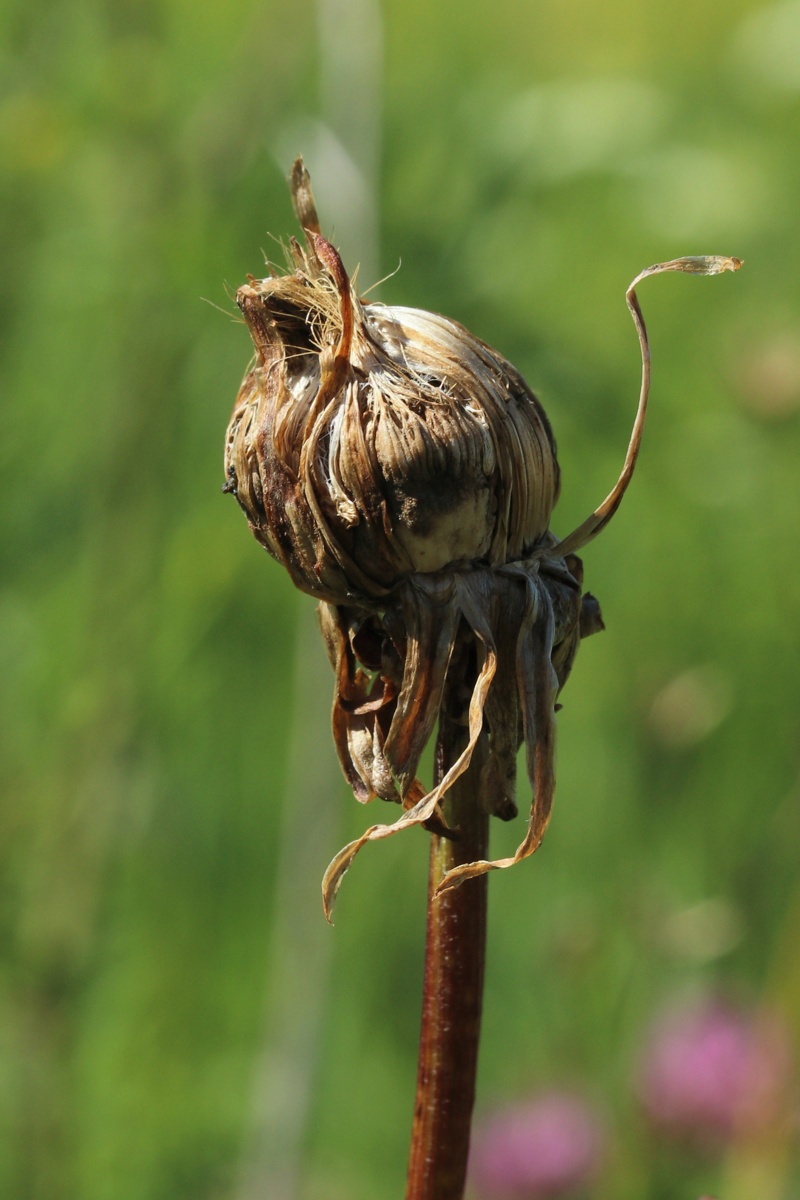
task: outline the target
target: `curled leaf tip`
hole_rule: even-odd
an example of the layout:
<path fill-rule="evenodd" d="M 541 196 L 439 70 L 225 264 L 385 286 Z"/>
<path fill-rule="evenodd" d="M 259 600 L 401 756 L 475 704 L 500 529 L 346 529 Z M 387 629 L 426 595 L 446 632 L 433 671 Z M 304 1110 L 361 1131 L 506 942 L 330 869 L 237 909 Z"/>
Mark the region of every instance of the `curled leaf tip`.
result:
<path fill-rule="evenodd" d="M 570 554 L 584 547 L 606 526 L 617 510 L 631 480 L 639 453 L 649 397 L 651 368 L 649 340 L 635 289 L 646 278 L 669 272 L 678 272 L 702 275 L 718 275 L 727 271 L 738 271 L 743 264 L 741 259 L 731 256 L 710 255 L 706 256 L 687 256 L 651 265 L 639 273 L 626 290 L 626 299 L 639 339 L 642 362 L 642 375 L 639 401 L 628 449 L 621 473 L 613 489 L 599 507 L 576 529 L 555 547 L 561 555 Z"/>
<path fill-rule="evenodd" d="M 674 264 L 675 268 L 686 272 L 707 275 L 715 275 L 730 271 L 738 271 L 744 263 L 739 257 L 712 255 L 710 256 L 690 256 L 676 260 Z"/>
<path fill-rule="evenodd" d="M 311 186 L 310 176 L 303 160 L 302 156 L 298 156 L 293 163 L 290 175 L 290 187 L 293 203 L 298 220 L 303 230 L 312 233 L 320 233 L 321 229 Z"/>

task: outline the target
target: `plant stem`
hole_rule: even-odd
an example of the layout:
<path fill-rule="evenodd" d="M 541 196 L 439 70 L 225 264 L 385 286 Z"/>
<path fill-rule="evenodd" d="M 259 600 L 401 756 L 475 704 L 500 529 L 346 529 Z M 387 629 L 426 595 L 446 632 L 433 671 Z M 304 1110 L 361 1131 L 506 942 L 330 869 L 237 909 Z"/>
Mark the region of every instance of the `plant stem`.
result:
<path fill-rule="evenodd" d="M 470 768 L 454 785 L 444 800 L 443 809 L 447 827 L 458 831 L 458 839 L 432 835 L 429 882 L 426 951 L 418 1074 L 405 1200 L 461 1200 L 464 1193 L 479 1044 L 485 954 L 487 875 L 472 879 L 434 899 L 434 892 L 446 871 L 459 864 L 487 857 L 488 817 L 480 808 L 480 777 L 486 754 L 482 738 L 476 747 Z M 460 752 L 464 737 L 463 724 L 450 720 L 443 710 L 437 747 L 436 775 L 438 782 Z"/>

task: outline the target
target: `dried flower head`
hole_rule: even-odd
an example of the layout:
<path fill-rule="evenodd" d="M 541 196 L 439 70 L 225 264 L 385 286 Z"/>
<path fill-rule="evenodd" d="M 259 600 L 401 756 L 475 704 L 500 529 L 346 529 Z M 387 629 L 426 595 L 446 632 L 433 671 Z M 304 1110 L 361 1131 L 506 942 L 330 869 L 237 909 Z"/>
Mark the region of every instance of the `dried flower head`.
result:
<path fill-rule="evenodd" d="M 394 823 L 374 825 L 333 859 L 322 886 L 328 915 L 342 878 L 361 846 L 418 823 L 443 827 L 439 801 L 468 766 L 479 737 L 487 740 L 489 752 L 483 787 L 488 811 L 506 819 L 515 815 L 516 753 L 524 739 L 534 795 L 528 830 L 514 857 L 466 864 L 448 873 L 439 890 L 489 870 L 508 866 L 535 851 L 546 829 L 552 802 L 556 696 L 566 680 L 581 637 L 602 628 L 599 606 L 590 593 L 582 594 L 582 566 L 575 553 L 607 523 L 622 498 L 635 465 L 645 412 L 649 374 L 646 334 L 632 286 L 627 295 L 643 350 L 644 371 L 639 411 L 622 476 L 605 502 L 571 535 L 559 543 L 549 525 L 560 487 L 555 441 L 542 408 L 514 366 L 458 323 L 433 313 L 360 301 L 335 248 L 322 236 L 307 172 L 298 158 L 290 183 L 305 246 L 291 239 L 289 272 L 251 280 L 236 295 L 257 352 L 235 402 L 225 449 L 226 490 L 235 494 L 256 537 L 289 572 L 296 586 L 319 599 L 322 630 L 335 675 L 333 730 L 340 763 L 357 799 L 397 801 L 404 811 Z M 458 759 L 431 791 L 416 778 L 420 757 L 435 727 L 445 692 L 457 679 L 470 682 L 464 703 L 465 745 Z M 713 273 L 738 267 L 738 259 L 680 259 L 648 269 Z"/>

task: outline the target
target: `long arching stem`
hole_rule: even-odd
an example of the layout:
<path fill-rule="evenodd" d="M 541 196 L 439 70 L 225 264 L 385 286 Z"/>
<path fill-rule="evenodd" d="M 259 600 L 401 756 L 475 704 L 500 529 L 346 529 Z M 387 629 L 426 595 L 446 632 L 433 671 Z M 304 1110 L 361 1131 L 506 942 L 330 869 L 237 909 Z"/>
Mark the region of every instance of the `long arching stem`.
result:
<path fill-rule="evenodd" d="M 461 1200 L 464 1193 L 479 1044 L 484 968 L 488 876 L 482 875 L 436 897 L 434 893 L 445 873 L 457 865 L 485 858 L 488 850 L 488 818 L 480 804 L 480 782 L 486 753 L 481 739 L 475 749 L 469 769 L 448 792 L 443 804 L 446 825 L 459 832 L 457 839 L 432 835 L 428 899 L 427 937 L 418 1074 L 405 1200 Z M 464 747 L 465 726 L 442 713 L 436 759 L 437 781 L 442 778 Z"/>

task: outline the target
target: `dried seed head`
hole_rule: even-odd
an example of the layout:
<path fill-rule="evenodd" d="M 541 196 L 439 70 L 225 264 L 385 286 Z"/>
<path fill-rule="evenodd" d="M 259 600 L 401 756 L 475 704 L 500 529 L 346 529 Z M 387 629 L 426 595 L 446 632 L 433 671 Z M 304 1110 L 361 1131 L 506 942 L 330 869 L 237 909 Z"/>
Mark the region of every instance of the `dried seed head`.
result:
<path fill-rule="evenodd" d="M 498 565 L 523 556 L 543 543 L 558 493 L 558 469 L 552 432 L 543 410 L 516 369 L 455 321 L 423 311 L 360 302 L 334 248 L 312 229 L 305 250 L 294 244 L 295 272 L 252 282 L 238 290 L 237 300 L 256 346 L 256 362 L 242 385 L 229 431 L 225 469 L 257 538 L 287 567 L 298 587 L 332 603 L 380 602 L 404 577 L 477 561 Z"/>
<path fill-rule="evenodd" d="M 649 386 L 649 357 L 645 329 L 632 284 L 627 297 L 643 350 L 643 378 L 639 409 L 622 475 L 603 505 L 561 543 L 548 528 L 559 490 L 559 472 L 551 427 L 538 401 L 510 363 L 456 322 L 432 313 L 360 301 L 335 249 L 321 234 L 307 171 L 298 158 L 290 179 L 296 212 L 305 234 L 305 247 L 291 239 L 289 273 L 250 280 L 236 295 L 257 352 L 235 402 L 225 448 L 226 490 L 235 494 L 256 537 L 289 572 L 296 586 L 320 599 L 321 626 L 335 675 L 333 732 L 342 767 L 359 801 L 381 798 L 402 804 L 404 812 L 392 825 L 375 825 L 333 859 L 323 884 L 326 913 L 358 848 L 412 824 L 441 822 L 439 802 L 469 763 L 478 738 L 488 739 L 489 755 L 483 790 L 489 812 L 513 817 L 517 750 L 524 739 L 534 796 L 528 831 L 513 858 L 467 864 L 446 875 L 440 890 L 491 869 L 510 865 L 537 849 L 548 821 L 554 786 L 554 702 L 570 671 L 580 638 L 603 628 L 598 602 L 582 589 L 582 564 L 574 553 L 608 522 L 626 490 L 638 454 Z M 434 729 L 446 694 L 454 705 L 461 679 L 468 738 L 463 752 L 434 789 L 427 791 L 416 775 L 421 754 Z M 667 269 L 711 274 L 738 267 L 738 259 L 680 259 L 650 268 L 638 278 Z"/>

